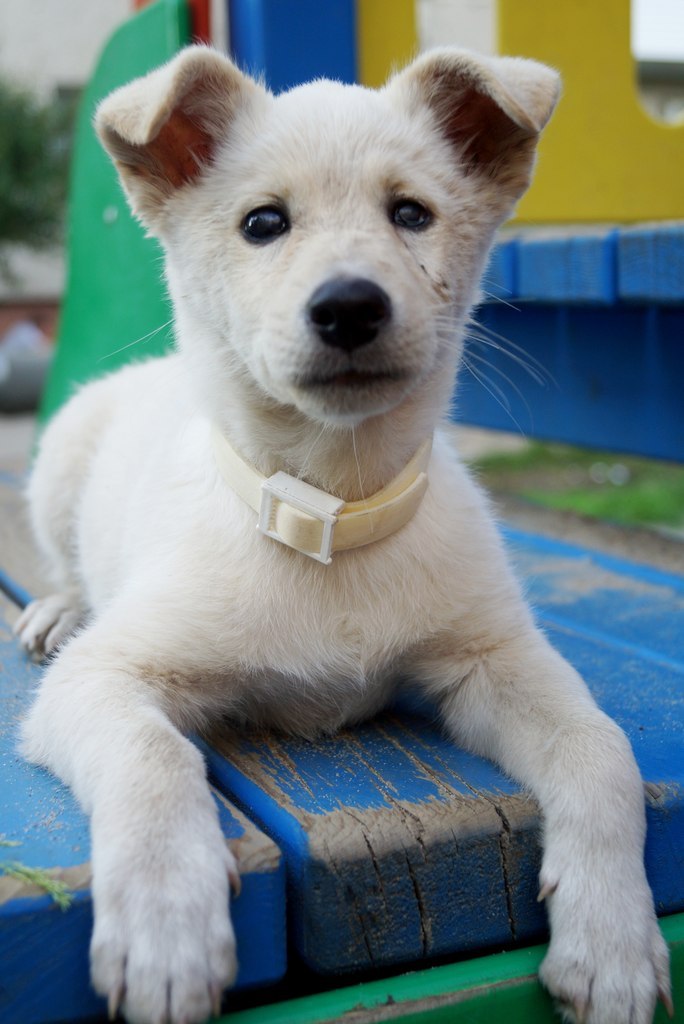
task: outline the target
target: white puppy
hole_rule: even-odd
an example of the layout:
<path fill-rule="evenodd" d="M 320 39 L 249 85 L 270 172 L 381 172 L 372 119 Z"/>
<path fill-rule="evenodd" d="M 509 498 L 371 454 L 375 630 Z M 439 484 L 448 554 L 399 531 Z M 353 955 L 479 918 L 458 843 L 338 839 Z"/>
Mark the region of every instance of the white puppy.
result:
<path fill-rule="evenodd" d="M 64 778 L 92 817 L 95 923 L 91 952 L 93 984 L 134 1022 L 205 1020 L 237 970 L 229 910 L 229 879 L 236 871 L 221 836 L 199 753 L 183 734 L 223 715 L 311 735 L 359 720 L 384 705 L 398 677 L 416 677 L 438 704 L 454 741 L 496 760 L 536 795 L 546 820 L 541 894 L 547 900 L 552 936 L 541 979 L 574 1020 L 602 1024 L 648 1024 L 658 995 L 669 1003 L 668 960 L 643 868 L 644 813 L 641 781 L 625 735 L 596 707 L 583 682 L 538 632 L 510 569 L 483 497 L 441 436 L 468 317 L 493 234 L 529 183 L 537 138 L 557 101 L 556 73 L 533 62 L 443 50 L 425 54 L 378 91 L 319 81 L 275 98 L 216 52 L 190 47 L 165 67 L 117 91 L 100 106 L 96 126 L 119 171 L 133 210 L 165 247 L 167 280 L 175 308 L 177 351 L 87 385 L 55 418 L 45 433 L 29 492 L 36 536 L 50 563 L 58 595 L 29 607 L 17 628 L 26 648 L 51 650 L 85 621 L 50 664 L 23 731 L 26 755 Z"/>

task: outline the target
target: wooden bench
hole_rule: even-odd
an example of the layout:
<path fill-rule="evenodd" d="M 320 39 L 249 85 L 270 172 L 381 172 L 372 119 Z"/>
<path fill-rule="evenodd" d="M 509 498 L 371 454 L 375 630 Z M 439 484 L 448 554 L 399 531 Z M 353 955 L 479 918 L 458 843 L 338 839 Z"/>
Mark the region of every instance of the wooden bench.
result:
<path fill-rule="evenodd" d="M 225 1002 L 231 1024 L 393 1021 L 553 1021 L 552 1004 L 535 981 L 546 925 L 537 895 L 539 821 L 535 804 L 489 763 L 453 748 L 436 729 L 431 712 L 409 693 L 377 720 L 319 743 L 223 732 L 202 741 L 227 841 L 240 847 L 244 886 L 234 906 L 241 965 L 237 989 Z M 534 410 L 533 432 L 682 458 L 682 409 L 681 290 L 662 295 L 661 246 L 680 246 L 681 228 L 626 232 L 614 227 L 602 232 L 517 234 L 501 242 L 485 288 L 514 300 L 520 311 L 498 302 L 483 307 L 486 329 L 512 339 L 550 368 L 560 388 L 539 394 L 508 360 L 510 402 L 518 386 Z M 675 965 L 675 1001 L 684 999 L 684 714 L 684 572 L 666 567 L 643 564 L 628 532 L 619 533 L 625 552 L 605 554 L 588 526 L 581 544 L 526 528 L 508 528 L 508 542 L 540 620 L 563 653 L 580 669 L 600 702 L 628 733 L 645 779 L 648 817 L 647 869 Z M 0 638 L 0 839 L 20 846 L 0 848 L 0 859 L 43 870 L 71 885 L 74 901 L 66 911 L 19 869 L 0 878 L 0 1020 L 5 1024 L 50 1024 L 95 1018 L 107 1009 L 88 988 L 87 963 L 90 916 L 88 829 L 69 792 L 47 774 L 25 764 L 16 753 L 16 726 L 40 671 L 19 653 L 8 628 L 28 595 L 44 593 L 44 583 L 23 523 L 19 477 L 0 475 L 1 625 Z M 190 35 L 182 0 L 164 0 L 140 13 L 111 40 L 88 90 L 81 118 L 74 184 L 69 281 L 56 361 L 42 415 L 59 406 L 75 381 L 112 369 L 132 355 L 162 350 L 169 342 L 157 328 L 170 319 L 158 276 L 157 250 L 129 218 L 113 172 L 88 129 L 92 105 L 115 85 L 168 58 Z M 463 384 L 458 405 L 467 420 L 511 428 L 511 420 L 485 388 Z M 635 239 L 653 254 L 654 274 L 643 276 L 650 262 L 630 256 Z M 106 272 L 92 256 L 106 253 Z M 522 401 L 515 418 L 528 414 Z"/>

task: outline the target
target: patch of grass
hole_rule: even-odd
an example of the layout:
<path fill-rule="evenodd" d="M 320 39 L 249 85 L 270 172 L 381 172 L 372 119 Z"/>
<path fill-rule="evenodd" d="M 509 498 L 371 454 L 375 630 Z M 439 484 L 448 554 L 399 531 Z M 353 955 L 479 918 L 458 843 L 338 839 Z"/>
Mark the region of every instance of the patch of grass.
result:
<path fill-rule="evenodd" d="M 73 901 L 73 895 L 67 884 L 53 877 L 44 870 L 39 868 L 33 868 L 18 861 L 0 862 L 0 873 L 37 886 L 44 890 L 63 911 L 68 909 Z M 5 841 L 2 845 L 16 845 Z"/>
<path fill-rule="evenodd" d="M 684 530 L 684 466 L 607 452 L 582 449 L 561 445 L 533 442 L 520 451 L 509 454 L 493 454 L 480 459 L 473 464 L 481 480 L 491 490 L 517 495 L 545 506 L 624 524 Z"/>

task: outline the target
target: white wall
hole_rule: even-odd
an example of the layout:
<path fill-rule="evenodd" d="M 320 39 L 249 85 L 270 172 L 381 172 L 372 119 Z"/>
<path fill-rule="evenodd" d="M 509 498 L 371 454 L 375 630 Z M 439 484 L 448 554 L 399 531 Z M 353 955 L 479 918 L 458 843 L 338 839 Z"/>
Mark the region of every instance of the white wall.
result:
<path fill-rule="evenodd" d="M 12 76 L 46 96 L 57 86 L 81 87 L 88 79 L 99 54 L 110 34 L 133 10 L 133 0 L 0 0 L 0 73 Z M 212 18 L 216 45 L 224 45 L 226 20 L 224 0 L 212 0 Z"/>
<path fill-rule="evenodd" d="M 129 0 L 4 0 L 0 0 L 0 72 L 15 79 L 47 96 L 58 86 L 80 87 L 88 78 L 101 48 L 112 31 L 131 12 Z"/>
<path fill-rule="evenodd" d="M 494 0 L 417 0 L 417 12 L 418 28 L 421 48 L 426 49 L 442 45 L 457 45 L 483 53 L 493 54 L 496 48 L 495 5 Z"/>

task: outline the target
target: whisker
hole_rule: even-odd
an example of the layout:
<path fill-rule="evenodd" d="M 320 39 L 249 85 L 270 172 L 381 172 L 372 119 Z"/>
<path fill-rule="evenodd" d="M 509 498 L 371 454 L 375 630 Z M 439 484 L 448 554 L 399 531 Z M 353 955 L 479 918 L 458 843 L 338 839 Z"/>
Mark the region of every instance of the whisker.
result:
<path fill-rule="evenodd" d="M 531 372 L 531 367 L 535 368 L 540 377 L 557 388 L 557 382 L 547 367 L 525 349 L 511 339 L 501 335 L 488 326 L 476 321 L 471 321 L 468 328 L 472 333 L 470 337 L 497 349 L 515 361 L 532 376 L 537 379 Z"/>
<path fill-rule="evenodd" d="M 490 390 L 490 394 L 498 396 L 499 403 L 507 413 L 511 413 L 511 406 L 510 401 L 506 393 L 500 384 L 496 381 L 479 366 L 477 370 L 478 375 L 477 378 L 480 383 L 486 382 Z M 475 366 L 469 361 L 473 358 L 471 354 L 468 358 L 467 368 L 472 374 Z M 485 362 L 486 366 L 490 365 Z"/>
<path fill-rule="evenodd" d="M 512 310 L 518 312 L 520 307 L 515 305 L 500 294 L 488 291 L 483 287 L 481 281 L 481 292 L 484 299 L 491 303 L 500 303 Z"/>
<path fill-rule="evenodd" d="M 146 341 L 168 327 L 173 323 L 173 319 L 171 319 L 143 336 L 117 349 L 102 356 L 98 359 L 98 363 L 113 357 L 130 348 Z"/>
<path fill-rule="evenodd" d="M 357 451 L 355 426 L 352 426 L 351 431 L 353 451 L 356 464 L 359 487 L 361 498 L 360 500 L 366 502 L 366 498 L 364 490 L 362 475 Z M 372 513 L 369 517 L 370 532 L 372 536 L 374 530 Z"/>
<path fill-rule="evenodd" d="M 504 402 L 502 402 L 493 390 L 488 385 L 484 377 L 471 364 L 468 358 L 464 356 L 463 362 L 465 367 L 475 379 L 490 395 L 510 418 L 513 423 L 523 438 L 526 438 L 526 433 L 511 411 L 508 405 L 507 400 L 504 395 Z M 496 383 L 494 386 L 496 390 L 501 390 Z"/>
<path fill-rule="evenodd" d="M 485 356 L 480 353 L 470 352 L 469 358 L 478 362 L 481 366 L 485 366 L 494 373 L 498 374 L 514 391 L 524 406 L 531 419 L 532 417 L 532 412 L 524 393 L 510 377 L 499 367 L 489 362 Z M 487 377 L 489 382 L 493 383 L 491 377 Z"/>
<path fill-rule="evenodd" d="M 511 351 L 508 351 L 497 343 L 482 337 L 473 336 L 468 340 L 472 343 L 472 347 L 479 346 L 495 350 L 508 358 L 517 365 L 537 384 L 541 387 L 545 388 L 550 384 L 555 384 L 554 380 L 542 370 L 538 369 L 534 364 L 528 362 L 525 357 Z"/>
<path fill-rule="evenodd" d="M 297 475 L 297 479 L 301 479 L 307 472 L 313 452 L 318 443 L 328 428 L 328 424 L 323 423 L 320 430 L 315 437 L 303 461 L 299 472 Z"/>

